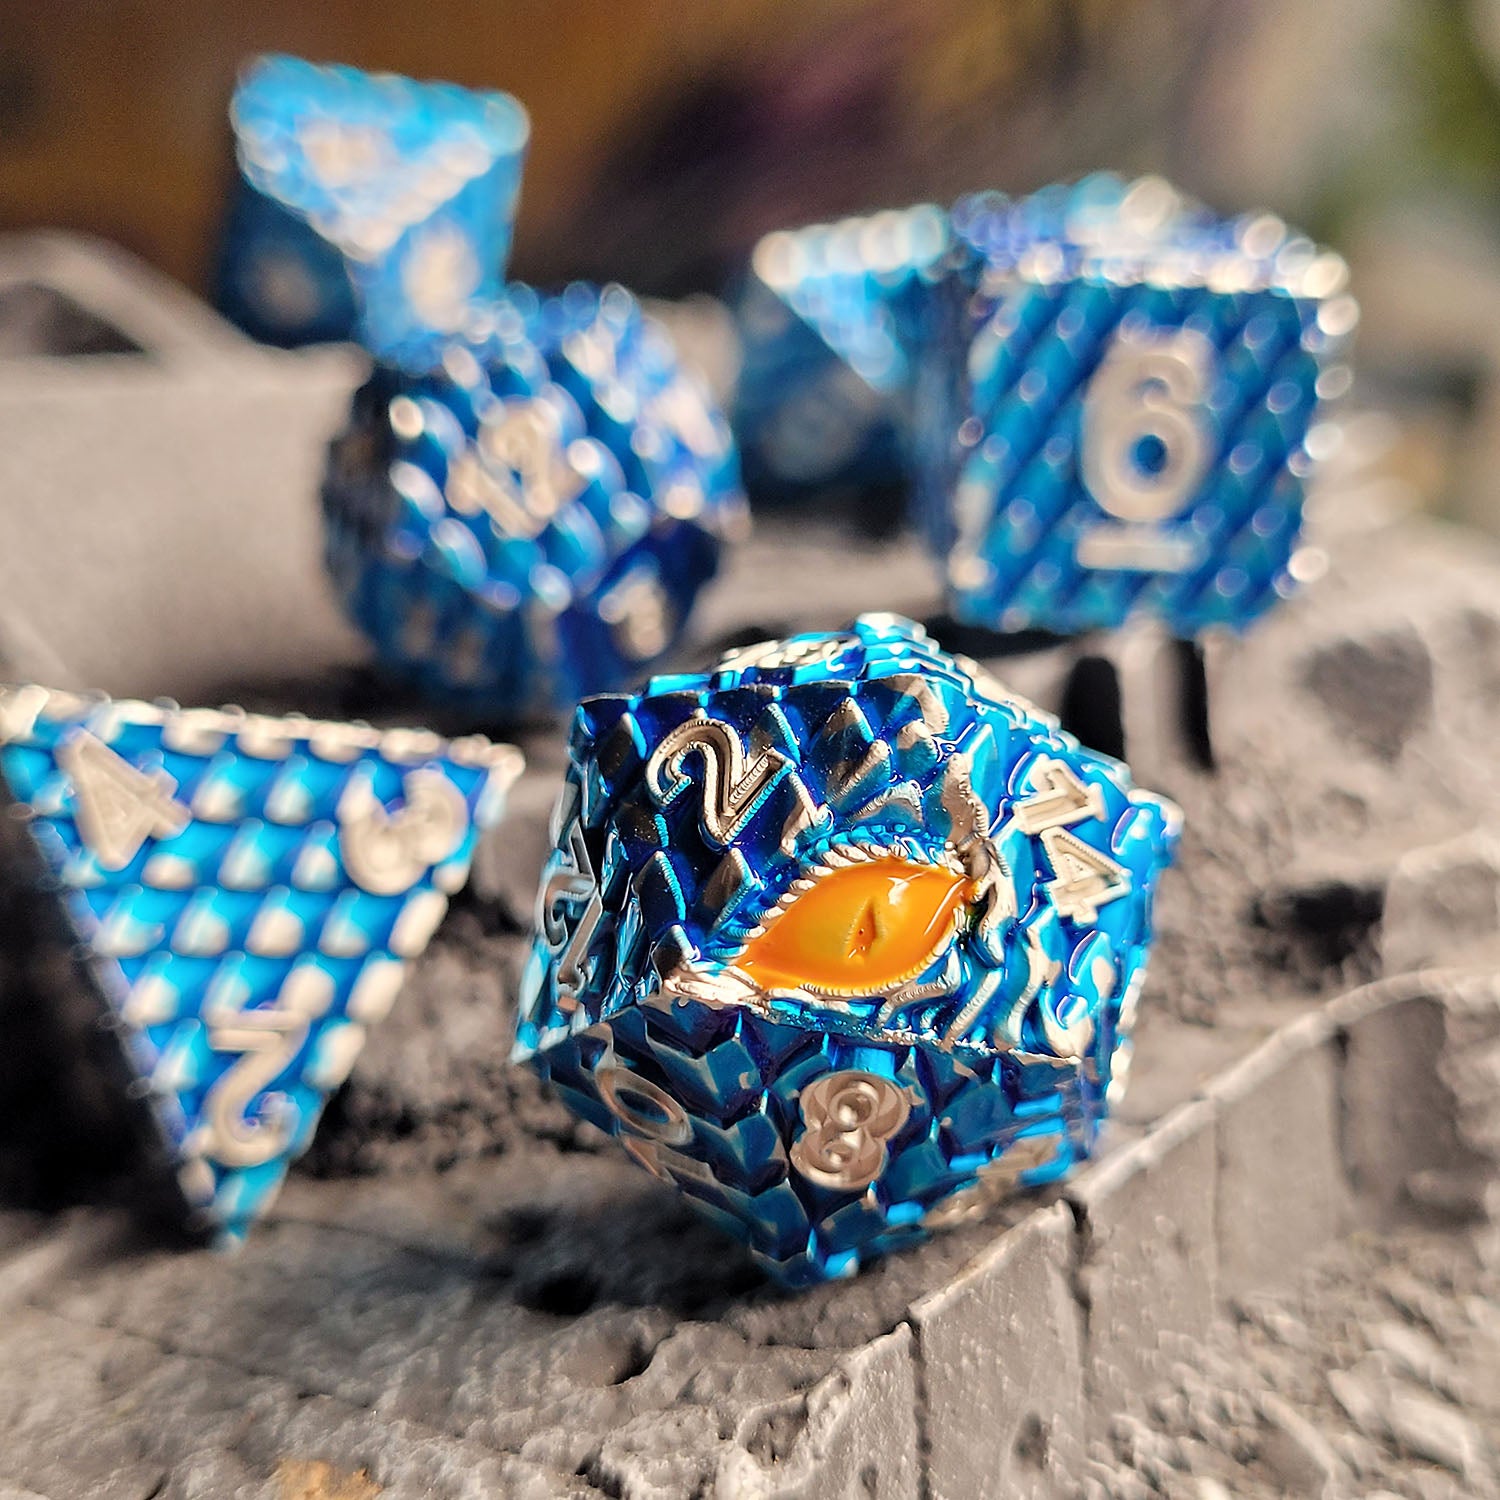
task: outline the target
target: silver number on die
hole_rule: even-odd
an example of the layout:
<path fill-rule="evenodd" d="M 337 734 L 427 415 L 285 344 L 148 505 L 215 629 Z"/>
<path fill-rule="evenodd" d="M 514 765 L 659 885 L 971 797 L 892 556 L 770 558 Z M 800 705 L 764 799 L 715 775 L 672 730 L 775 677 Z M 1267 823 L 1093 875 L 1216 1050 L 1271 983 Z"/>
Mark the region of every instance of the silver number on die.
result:
<path fill-rule="evenodd" d="M 909 1116 L 910 1104 L 905 1091 L 888 1078 L 858 1070 L 843 1070 L 822 1076 L 801 1090 L 800 1104 L 805 1130 L 791 1148 L 791 1163 L 802 1176 L 817 1185 L 836 1190 L 862 1191 L 881 1176 L 887 1164 L 887 1143 L 899 1132 Z"/>
<path fill-rule="evenodd" d="M 1083 482 L 1097 503 L 1117 520 L 1137 524 L 1158 524 L 1176 514 L 1199 488 L 1211 459 L 1211 436 L 1203 421 L 1201 406 L 1209 390 L 1215 358 L 1214 346 L 1201 333 L 1187 329 L 1168 333 L 1119 333 L 1090 381 L 1083 403 L 1081 471 Z"/>

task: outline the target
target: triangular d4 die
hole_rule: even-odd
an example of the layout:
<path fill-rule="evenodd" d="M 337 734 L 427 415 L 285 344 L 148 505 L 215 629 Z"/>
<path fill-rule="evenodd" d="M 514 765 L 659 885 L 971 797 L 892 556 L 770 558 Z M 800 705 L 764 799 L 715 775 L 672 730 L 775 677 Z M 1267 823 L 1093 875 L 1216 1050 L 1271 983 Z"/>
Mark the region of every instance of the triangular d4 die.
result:
<path fill-rule="evenodd" d="M 147 1095 L 193 1223 L 230 1242 L 240 1239 L 272 1199 L 291 1162 L 308 1145 L 326 1100 L 348 1074 L 371 1027 L 390 1009 L 407 965 L 421 954 L 468 873 L 479 834 L 498 819 L 523 762 L 519 750 L 473 737 L 446 743 L 428 732 L 123 702 L 25 687 L 0 689 L 0 777 L 27 815 L 33 842 L 88 959 L 88 971 L 124 1046 L 136 1093 Z"/>

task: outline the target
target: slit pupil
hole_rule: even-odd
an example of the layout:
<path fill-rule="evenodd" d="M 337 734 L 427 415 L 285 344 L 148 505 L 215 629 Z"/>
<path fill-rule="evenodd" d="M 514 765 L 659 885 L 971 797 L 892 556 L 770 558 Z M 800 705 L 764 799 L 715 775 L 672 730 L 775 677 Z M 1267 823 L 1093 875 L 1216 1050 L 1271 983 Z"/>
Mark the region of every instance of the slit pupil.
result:
<path fill-rule="evenodd" d="M 879 937 L 879 923 L 874 899 L 868 899 L 865 904 L 853 928 L 849 953 L 850 957 L 862 958 L 867 956 Z"/>

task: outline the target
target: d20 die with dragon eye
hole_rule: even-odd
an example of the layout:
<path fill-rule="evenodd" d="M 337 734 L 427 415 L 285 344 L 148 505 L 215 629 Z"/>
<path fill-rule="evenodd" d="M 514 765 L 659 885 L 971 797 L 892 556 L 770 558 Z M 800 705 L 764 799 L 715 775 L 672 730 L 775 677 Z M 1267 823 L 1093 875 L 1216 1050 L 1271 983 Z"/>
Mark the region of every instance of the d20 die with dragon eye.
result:
<path fill-rule="evenodd" d="M 1089 751 L 971 662 L 945 654 L 915 625 L 893 616 L 865 616 L 845 634 L 802 636 L 734 652 L 709 674 L 655 679 L 636 697 L 598 697 L 580 706 L 539 900 L 538 931 L 523 980 L 517 1047 L 581 1115 L 615 1134 L 636 1159 L 737 1235 L 774 1276 L 793 1285 L 848 1273 L 1014 1184 L 1050 1181 L 1090 1151 L 1111 1094 L 1122 1085 L 1151 935 L 1151 903 L 1181 822 L 1173 805 L 1133 788 L 1125 766 Z"/>

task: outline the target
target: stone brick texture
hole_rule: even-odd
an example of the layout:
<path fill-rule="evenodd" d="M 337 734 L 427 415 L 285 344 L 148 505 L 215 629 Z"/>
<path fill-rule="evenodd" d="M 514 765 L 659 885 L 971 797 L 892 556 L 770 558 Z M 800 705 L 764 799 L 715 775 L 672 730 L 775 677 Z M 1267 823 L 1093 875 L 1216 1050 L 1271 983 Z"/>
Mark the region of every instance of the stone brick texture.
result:
<path fill-rule="evenodd" d="M 515 982 L 562 751 L 555 724 L 522 729 L 531 766 L 504 824 L 388 1020 L 376 1033 L 268 1221 L 234 1258 L 182 1246 L 138 1212 L 139 1182 L 64 1019 L 46 1018 L 47 965 L 66 962 L 13 878 L 0 903 L 0 1496 L 298 1496 L 921 1497 L 1350 1492 L 1487 1493 L 1495 1437 L 1485 1384 L 1500 1111 L 1500 915 L 1481 887 L 1500 820 L 1499 560 L 1475 539 L 1360 511 L 1354 490 L 1313 507 L 1332 561 L 1327 577 L 1212 662 L 1212 773 L 1130 707 L 1119 730 L 1142 783 L 1177 798 L 1188 816 L 1180 867 L 1165 880 L 1130 1089 L 1096 1164 L 1057 1191 L 1013 1200 L 852 1280 L 790 1297 L 765 1284 L 740 1253 L 520 1071 L 507 1067 Z M 910 539 L 878 540 L 829 520 L 767 518 L 700 611 L 682 665 L 699 665 L 725 645 L 844 622 L 863 608 L 907 611 L 1050 709 L 1066 704 L 1075 648 L 973 637 L 941 618 L 934 568 Z M 249 707 L 400 721 L 414 716 L 314 629 L 295 673 L 274 657 L 258 679 L 206 671 L 199 699 L 233 695 Z"/>

